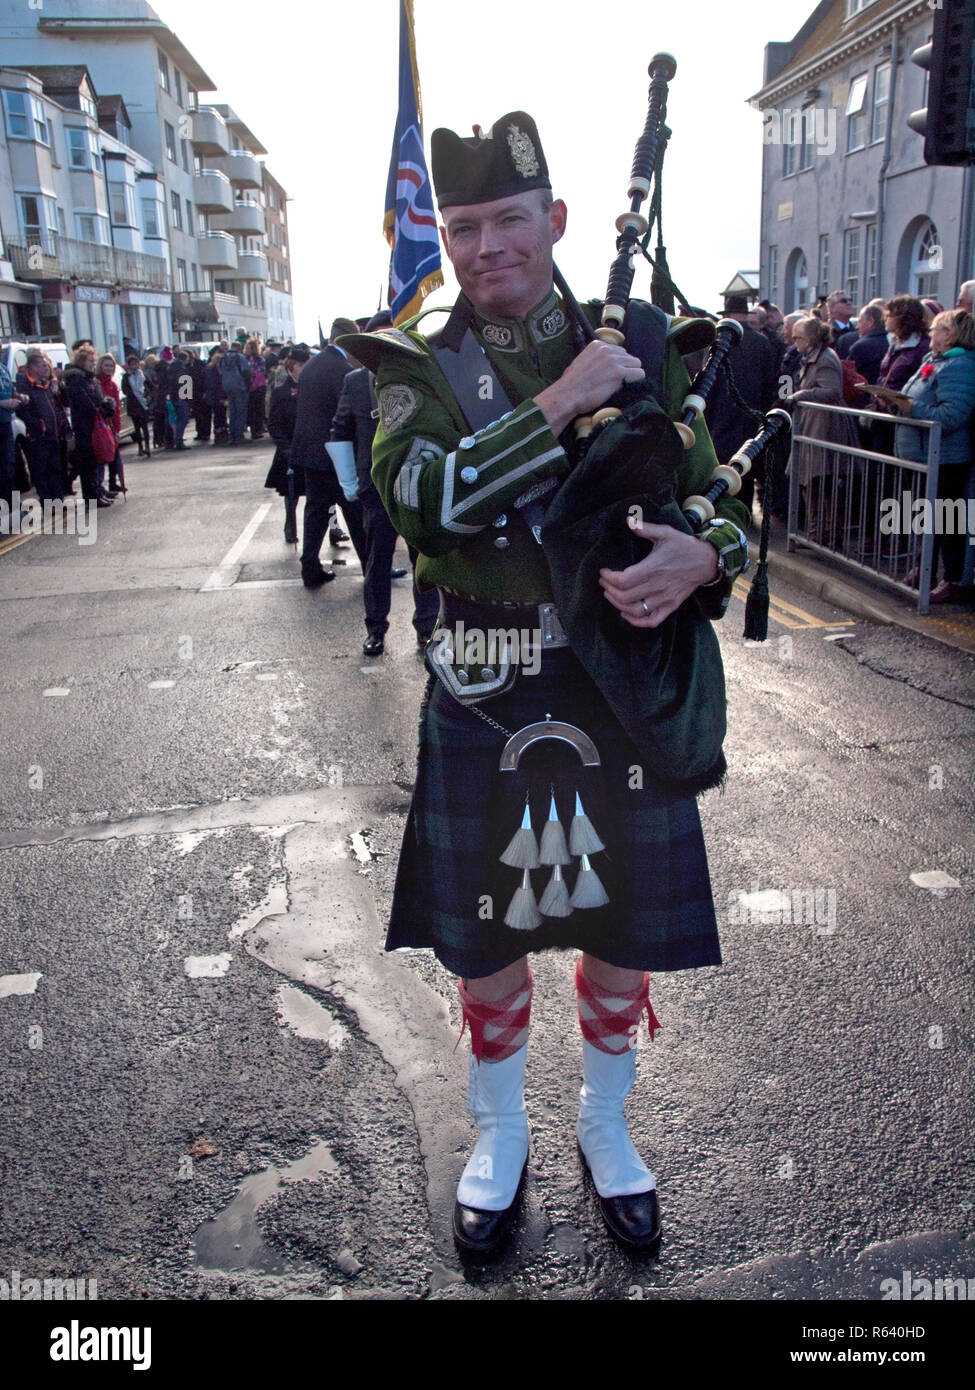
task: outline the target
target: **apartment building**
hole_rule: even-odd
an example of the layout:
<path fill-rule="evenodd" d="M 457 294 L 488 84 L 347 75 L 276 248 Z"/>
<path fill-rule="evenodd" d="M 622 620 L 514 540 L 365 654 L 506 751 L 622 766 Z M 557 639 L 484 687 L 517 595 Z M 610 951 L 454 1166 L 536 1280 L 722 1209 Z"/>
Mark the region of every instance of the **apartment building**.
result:
<path fill-rule="evenodd" d="M 39 66 L 33 71 L 1 67 L 2 139 L 0 146 L 0 218 L 6 254 L 16 281 L 30 289 L 29 304 L 22 295 L 15 322 L 19 337 L 39 335 L 71 341 L 86 336 L 117 355 L 125 335 L 146 346 L 168 338 L 172 311 L 165 227 L 158 210 L 162 197 L 162 186 L 151 164 L 130 146 L 128 113 L 120 95 L 99 98 L 85 66 Z M 13 337 L 13 315 L 5 331 Z"/>
<path fill-rule="evenodd" d="M 264 253 L 264 167 L 259 158 L 267 151 L 231 108 L 201 104 L 200 93 L 215 92 L 214 81 L 145 0 L 47 0 L 36 8 L 16 0 L 0 0 L 0 36 L 5 62 L 29 72 L 40 66 L 85 64 L 97 92 L 120 94 L 133 146 L 158 174 L 158 195 L 149 223 L 142 222 L 144 236 L 151 225 L 165 226 L 172 304 L 171 329 L 160 338 L 233 336 L 240 331 L 267 334 L 268 260 Z"/>
<path fill-rule="evenodd" d="M 290 257 L 287 212 L 287 196 L 283 188 L 265 167 L 263 190 L 265 203 L 266 225 L 264 243 L 269 269 L 266 295 L 267 305 L 268 337 L 280 341 L 293 340 L 295 331 L 291 285 Z"/>
<path fill-rule="evenodd" d="M 858 306 L 877 296 L 905 292 L 954 304 L 959 282 L 975 276 L 975 168 L 928 167 L 923 160 L 923 138 L 907 127 L 908 114 L 927 105 L 927 74 L 910 60 L 913 51 L 931 39 L 932 7 L 928 0 L 821 0 L 792 40 L 766 45 L 763 87 L 751 100 L 763 113 L 763 183 L 761 222 L 761 293 L 788 311 L 809 306 L 828 290 L 845 288 Z"/>

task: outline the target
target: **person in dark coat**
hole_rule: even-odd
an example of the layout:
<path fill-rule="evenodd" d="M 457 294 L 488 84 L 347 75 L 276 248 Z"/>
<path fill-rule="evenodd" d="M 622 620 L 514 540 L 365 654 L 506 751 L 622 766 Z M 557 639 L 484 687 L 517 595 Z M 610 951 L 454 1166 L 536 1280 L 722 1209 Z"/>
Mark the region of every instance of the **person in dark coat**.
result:
<path fill-rule="evenodd" d="M 357 501 L 362 510 L 366 549 L 363 593 L 367 634 L 362 650 L 366 656 L 377 656 L 383 653 L 391 601 L 391 580 L 407 572 L 392 567 L 397 535 L 371 477 L 372 447 L 379 415 L 374 373 L 363 367 L 345 375 L 331 433 L 333 441 L 328 447 L 347 501 Z M 420 591 L 414 582 L 414 625 L 418 646 L 425 647 L 435 627 L 439 605 L 435 591 Z M 366 323 L 365 333 L 392 326 L 392 317 L 388 311 L 381 311 Z M 343 466 L 336 452 L 343 444 L 351 455 Z M 411 563 L 415 564 L 417 551 L 409 546 Z"/>
<path fill-rule="evenodd" d="M 207 400 L 205 391 L 206 365 L 195 351 L 188 349 L 190 375 L 192 380 L 192 414 L 196 427 L 195 439 L 202 442 L 209 442 L 212 428 L 212 408 Z"/>
<path fill-rule="evenodd" d="M 292 443 L 292 460 L 305 471 L 306 500 L 304 513 L 301 567 L 305 587 L 315 589 L 334 578 L 334 571 L 323 569 L 319 554 L 329 523 L 329 508 L 344 501 L 343 512 L 355 549 L 364 570 L 366 561 L 366 546 L 359 503 L 345 501 L 332 463 L 325 451 L 344 378 L 356 365 L 334 341 L 340 334 L 357 332 L 353 321 L 343 318 L 333 321 L 329 343 L 308 365 L 299 384 L 296 425 Z"/>
<path fill-rule="evenodd" d="M 305 493 L 304 472 L 300 467 L 292 467 L 290 455 L 297 414 L 298 379 L 310 359 L 310 351 L 295 348 L 285 362 L 286 380 L 272 391 L 268 421 L 268 430 L 277 448 L 265 481 L 265 488 L 274 488 L 285 500 L 284 540 L 288 544 L 297 544 L 296 499 Z M 290 469 L 291 473 L 290 486 L 288 475 Z"/>
<path fill-rule="evenodd" d="M 138 445 L 138 457 L 150 457 L 151 453 L 148 424 L 149 420 L 148 385 L 145 373 L 137 355 L 131 353 L 126 360 L 126 370 L 122 380 L 122 391 L 126 399 L 128 415 L 133 425 L 134 436 Z"/>
<path fill-rule="evenodd" d="M 26 450 L 30 476 L 40 501 L 62 501 L 64 492 L 61 450 L 68 428 L 67 418 L 60 400 L 60 391 L 48 357 L 39 349 L 30 349 L 25 366 L 17 375 L 16 390 L 28 399 L 17 411 L 26 428 Z"/>
<path fill-rule="evenodd" d="M 736 319 L 743 327 L 743 340 L 732 350 L 728 359 L 736 387 L 749 406 L 764 413 L 777 403 L 779 361 L 768 340 L 748 326 L 748 303 L 744 296 L 728 296 L 723 317 Z M 719 462 L 725 463 L 756 432 L 757 424 L 750 415 L 732 400 L 723 373 L 720 373 L 708 399 L 705 418 Z M 744 477 L 738 498 L 751 512 L 756 475 L 761 478 L 761 470 L 757 468 Z"/>
<path fill-rule="evenodd" d="M 887 334 L 883 324 L 883 312 L 878 305 L 868 305 L 862 309 L 858 318 L 858 338 L 850 347 L 846 355 L 869 384 L 876 384 L 880 369 L 880 365 L 888 350 Z"/>
<path fill-rule="evenodd" d="M 889 347 L 881 362 L 875 384 L 899 393 L 918 370 L 930 348 L 930 340 L 926 330 L 927 315 L 920 300 L 910 295 L 897 295 L 884 305 L 884 321 Z M 897 412 L 882 400 L 874 399 L 870 416 L 865 419 L 862 433 L 865 446 L 875 451 L 890 454 L 894 452 L 894 430 L 889 418 Z"/>
<path fill-rule="evenodd" d="M 223 388 L 220 369 L 223 353 L 218 345 L 210 350 L 204 376 L 203 393 L 212 418 L 213 442 L 215 447 L 225 444 L 229 438 L 227 414 L 227 399 Z"/>
<path fill-rule="evenodd" d="M 107 492 L 99 488 L 97 478 L 97 464 L 93 450 L 92 437 L 96 419 L 100 414 L 103 419 L 112 420 L 115 414 L 115 402 L 103 395 L 96 376 L 96 355 L 93 349 L 82 346 L 75 354 L 71 366 L 64 371 L 63 383 L 69 404 L 79 472 L 85 501 L 96 501 L 99 508 L 112 504 Z"/>

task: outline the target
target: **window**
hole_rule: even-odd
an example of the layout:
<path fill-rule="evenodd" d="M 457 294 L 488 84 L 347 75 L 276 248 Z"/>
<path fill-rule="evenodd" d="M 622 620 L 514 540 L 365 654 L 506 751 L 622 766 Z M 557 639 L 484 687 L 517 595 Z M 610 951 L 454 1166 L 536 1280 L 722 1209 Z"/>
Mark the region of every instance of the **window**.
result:
<path fill-rule="evenodd" d="M 134 195 L 131 188 L 126 183 L 113 183 L 109 185 L 110 193 L 112 223 L 117 226 L 135 227 Z"/>
<path fill-rule="evenodd" d="M 75 218 L 77 236 L 79 240 L 91 244 L 103 245 L 108 244 L 108 238 L 105 230 L 104 219 L 97 215 L 76 213 Z"/>
<path fill-rule="evenodd" d="M 142 206 L 144 233 L 147 238 L 162 239 L 162 220 L 159 203 L 154 199 L 142 199 Z"/>
<path fill-rule="evenodd" d="M 933 222 L 927 221 L 921 227 L 915 239 L 912 255 L 910 271 L 911 292 L 918 297 L 937 297 L 938 291 L 939 273 L 942 267 L 941 250 L 937 229 Z"/>
<path fill-rule="evenodd" d="M 804 113 L 802 125 L 802 139 L 800 147 L 800 171 L 812 168 L 815 153 L 814 136 L 814 112 L 810 109 Z"/>
<path fill-rule="evenodd" d="M 801 133 L 799 126 L 801 115 L 797 112 L 791 112 L 783 123 L 783 176 L 793 175 L 798 169 L 798 150 Z"/>
<path fill-rule="evenodd" d="M 14 138 L 34 140 L 50 148 L 51 143 L 50 131 L 42 102 L 34 96 L 21 92 L 4 91 L 4 102 L 6 113 L 6 125 L 8 136 Z"/>
<path fill-rule="evenodd" d="M 171 191 L 171 224 L 176 230 L 183 231 L 182 214 L 182 204 L 180 196 L 176 191 Z"/>
<path fill-rule="evenodd" d="M 278 261 L 272 261 L 271 263 L 272 277 L 275 283 L 280 283 L 280 267 Z"/>
<path fill-rule="evenodd" d="M 874 3 L 874 0 L 846 0 L 846 19 L 848 20 L 860 13 Z"/>
<path fill-rule="evenodd" d="M 859 303 L 860 251 L 860 228 L 854 228 L 846 231 L 844 238 L 844 286 L 855 306 Z"/>
<path fill-rule="evenodd" d="M 170 89 L 169 64 L 165 54 L 160 51 L 158 55 L 159 73 L 159 84 L 163 90 L 169 93 Z"/>
<path fill-rule="evenodd" d="M 193 291 L 196 292 L 199 290 L 199 273 L 197 263 L 193 263 L 191 267 L 192 281 Z"/>
<path fill-rule="evenodd" d="M 817 294 L 826 295 L 829 291 L 829 238 L 827 234 L 820 234 L 819 239 L 819 253 L 817 283 Z"/>
<path fill-rule="evenodd" d="M 267 203 L 272 209 L 276 207 L 275 194 L 274 188 L 269 186 L 267 193 Z"/>
<path fill-rule="evenodd" d="M 848 152 L 864 147 L 866 140 L 866 112 L 868 76 L 863 74 L 856 77 L 851 81 L 846 109 L 848 121 L 848 131 L 847 148 Z"/>
<path fill-rule="evenodd" d="M 192 235 L 194 223 L 193 222 L 193 207 L 192 202 L 188 199 L 186 199 L 186 229 L 188 234 Z"/>
<path fill-rule="evenodd" d="M 182 165 L 185 172 L 190 173 L 190 165 L 188 147 L 187 141 L 182 138 L 180 142 L 181 150 Z"/>
<path fill-rule="evenodd" d="M 182 83 L 181 74 L 174 64 L 173 71 L 174 89 L 176 101 L 182 106 L 183 102 Z"/>
<path fill-rule="evenodd" d="M 19 200 L 21 220 L 25 242 L 29 245 L 40 245 L 45 254 L 55 254 L 57 250 L 57 229 L 58 225 L 56 206 L 52 199 L 39 195 L 20 195 Z"/>
<path fill-rule="evenodd" d="M 187 266 L 185 260 L 181 259 L 176 259 L 178 288 L 182 292 L 188 292 Z"/>
<path fill-rule="evenodd" d="M 877 248 L 877 223 L 869 223 L 865 230 L 864 263 L 864 303 L 877 296 L 877 277 L 876 270 Z"/>
<path fill-rule="evenodd" d="M 91 169 L 100 172 L 102 165 L 99 143 L 96 134 L 86 129 L 70 127 L 66 130 L 70 168 L 77 170 Z"/>
<path fill-rule="evenodd" d="M 290 285 L 288 271 L 284 268 L 282 272 L 284 288 L 285 292 L 290 293 Z"/>
<path fill-rule="evenodd" d="M 226 295 L 232 297 L 235 295 L 235 284 L 234 280 L 216 279 L 213 281 L 215 293 Z"/>
<path fill-rule="evenodd" d="M 873 105 L 871 127 L 871 144 L 885 140 L 887 117 L 890 95 L 890 62 L 878 66 L 874 73 Z"/>
<path fill-rule="evenodd" d="M 177 163 L 176 140 L 174 127 L 168 122 L 164 122 L 164 131 L 167 156 L 173 163 Z"/>
<path fill-rule="evenodd" d="M 271 228 L 271 240 L 276 248 L 279 244 L 278 226 L 272 223 Z"/>
<path fill-rule="evenodd" d="M 98 119 L 98 113 L 96 104 L 91 98 L 82 93 L 79 96 L 79 105 L 81 111 L 96 120 Z"/>

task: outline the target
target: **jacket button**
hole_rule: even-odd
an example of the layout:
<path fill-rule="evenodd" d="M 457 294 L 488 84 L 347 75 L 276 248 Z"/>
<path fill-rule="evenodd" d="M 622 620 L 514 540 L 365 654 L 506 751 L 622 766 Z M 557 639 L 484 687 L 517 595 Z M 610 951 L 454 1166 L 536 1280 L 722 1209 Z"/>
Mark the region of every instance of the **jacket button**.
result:
<path fill-rule="evenodd" d="M 466 669 L 462 668 L 456 672 L 456 677 L 459 683 L 463 685 L 469 684 L 470 676 Z"/>
<path fill-rule="evenodd" d="M 471 449 L 474 445 L 475 441 L 473 437 L 462 437 L 458 443 L 458 448 L 464 450 Z"/>
<path fill-rule="evenodd" d="M 461 481 L 466 484 L 471 485 L 477 482 L 478 476 L 477 469 L 472 466 L 466 466 L 461 470 L 460 475 Z"/>
<path fill-rule="evenodd" d="M 509 539 L 505 536 L 499 536 L 495 539 L 494 544 L 495 548 L 504 549 L 509 546 Z"/>
<path fill-rule="evenodd" d="M 492 525 L 496 528 L 503 528 L 507 523 L 507 518 L 506 514 L 501 514 L 493 520 Z"/>
<path fill-rule="evenodd" d="M 496 677 L 496 671 L 492 668 L 487 666 L 481 669 L 480 675 L 483 682 L 488 682 L 493 681 Z"/>

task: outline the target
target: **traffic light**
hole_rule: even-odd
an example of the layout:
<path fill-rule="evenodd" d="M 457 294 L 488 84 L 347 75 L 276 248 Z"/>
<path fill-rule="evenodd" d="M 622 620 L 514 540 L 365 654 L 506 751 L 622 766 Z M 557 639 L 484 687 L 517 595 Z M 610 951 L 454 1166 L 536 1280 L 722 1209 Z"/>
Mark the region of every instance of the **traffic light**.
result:
<path fill-rule="evenodd" d="M 914 51 L 911 56 L 912 61 L 929 72 L 928 107 L 910 114 L 908 126 L 924 136 L 924 159 L 928 165 L 961 165 L 975 163 L 975 0 L 941 0 L 937 6 L 933 6 L 933 29 L 931 41 Z"/>

